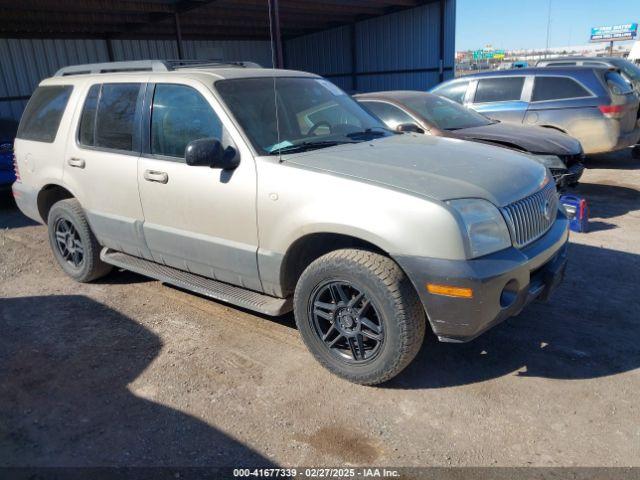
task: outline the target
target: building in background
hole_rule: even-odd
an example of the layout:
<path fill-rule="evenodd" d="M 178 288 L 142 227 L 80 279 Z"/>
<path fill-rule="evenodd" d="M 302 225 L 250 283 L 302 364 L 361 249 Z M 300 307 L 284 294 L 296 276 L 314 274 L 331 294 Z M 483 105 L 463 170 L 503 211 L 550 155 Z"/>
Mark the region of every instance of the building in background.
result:
<path fill-rule="evenodd" d="M 266 67 L 277 66 L 314 72 L 325 76 L 347 91 L 366 91 L 386 89 L 426 89 L 453 76 L 454 70 L 456 0 L 377 0 L 373 2 L 359 2 L 300 0 L 129 0 L 66 2 L 55 0 L 22 0 L 18 2 L 3 2 L 3 20 L 0 24 L 0 119 L 17 121 L 34 89 L 41 80 L 64 66 L 85 63 L 149 59 L 209 59 L 221 61 L 243 60 L 256 62 Z"/>

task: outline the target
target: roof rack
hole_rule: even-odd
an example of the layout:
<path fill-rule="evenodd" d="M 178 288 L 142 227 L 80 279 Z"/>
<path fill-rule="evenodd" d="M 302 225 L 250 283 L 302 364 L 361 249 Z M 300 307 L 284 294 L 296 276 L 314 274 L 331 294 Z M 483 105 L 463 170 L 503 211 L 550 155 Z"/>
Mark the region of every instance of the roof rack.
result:
<path fill-rule="evenodd" d="M 86 64 L 63 67 L 54 74 L 55 77 L 89 74 L 96 74 L 122 72 L 164 72 L 192 68 L 227 68 L 231 67 L 248 68 L 262 68 L 259 64 L 252 62 L 247 62 L 243 61 L 237 62 L 232 61 L 228 62 L 216 60 L 142 60 L 140 61 L 127 61 Z"/>

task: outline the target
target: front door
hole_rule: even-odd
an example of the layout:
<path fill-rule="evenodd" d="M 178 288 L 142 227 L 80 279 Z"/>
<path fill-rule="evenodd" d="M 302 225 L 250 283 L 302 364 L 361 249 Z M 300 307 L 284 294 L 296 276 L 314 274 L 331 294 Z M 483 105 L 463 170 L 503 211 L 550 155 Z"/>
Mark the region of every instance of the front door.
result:
<path fill-rule="evenodd" d="M 147 97 L 151 108 L 146 128 L 148 132 L 145 150 L 139 164 L 138 177 L 140 196 L 144 213 L 144 236 L 155 261 L 211 278 L 255 290 L 261 290 L 256 258 L 258 243 L 256 220 L 256 173 L 253 158 L 247 151 L 239 150 L 241 157 L 240 165 L 234 171 L 225 171 L 204 166 L 190 166 L 185 163 L 184 153 L 188 143 L 196 139 L 214 137 L 220 139 L 225 147 L 234 144 L 221 119 L 224 115 L 210 91 L 198 82 L 185 79 L 185 84 L 161 83 L 149 87 Z"/>

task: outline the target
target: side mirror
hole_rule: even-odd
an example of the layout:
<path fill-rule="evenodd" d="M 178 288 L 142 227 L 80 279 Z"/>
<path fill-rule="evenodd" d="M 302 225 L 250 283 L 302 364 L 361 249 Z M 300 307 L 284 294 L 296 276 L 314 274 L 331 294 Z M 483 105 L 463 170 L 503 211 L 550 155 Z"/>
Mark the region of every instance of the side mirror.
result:
<path fill-rule="evenodd" d="M 396 131 L 406 133 L 404 132 L 422 133 L 420 134 L 425 133 L 424 129 L 423 129 L 416 124 L 414 123 L 405 123 L 397 125 L 396 130 Z"/>
<path fill-rule="evenodd" d="M 190 142 L 185 149 L 185 158 L 187 165 L 194 166 L 207 166 L 211 168 L 219 168 L 225 170 L 231 170 L 236 168 L 239 164 L 239 156 L 236 150 L 231 146 L 224 148 L 219 140 L 215 138 L 204 138 Z"/>

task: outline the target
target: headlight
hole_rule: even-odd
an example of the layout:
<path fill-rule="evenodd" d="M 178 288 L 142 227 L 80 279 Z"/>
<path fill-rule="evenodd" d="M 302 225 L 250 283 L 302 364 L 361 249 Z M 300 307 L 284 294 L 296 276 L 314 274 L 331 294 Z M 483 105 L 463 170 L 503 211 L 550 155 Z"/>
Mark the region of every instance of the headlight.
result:
<path fill-rule="evenodd" d="M 531 155 L 531 158 L 540 163 L 546 167 L 556 169 L 565 169 L 566 165 L 565 164 L 560 157 L 553 155 Z"/>
<path fill-rule="evenodd" d="M 502 215 L 494 205 L 487 201 L 480 199 L 459 199 L 446 202 L 458 212 L 465 226 L 471 255 L 471 258 L 475 258 L 507 248 L 512 244 L 508 228 Z"/>

